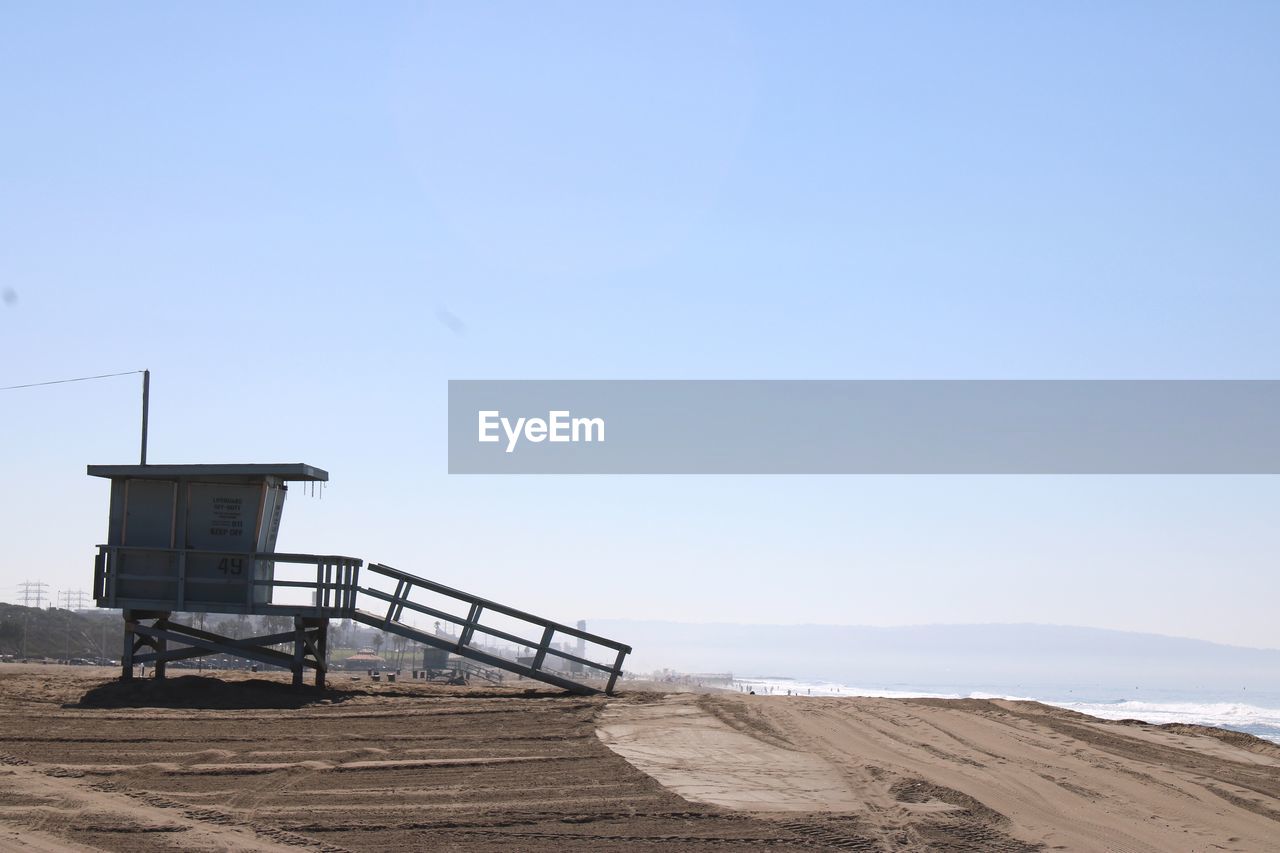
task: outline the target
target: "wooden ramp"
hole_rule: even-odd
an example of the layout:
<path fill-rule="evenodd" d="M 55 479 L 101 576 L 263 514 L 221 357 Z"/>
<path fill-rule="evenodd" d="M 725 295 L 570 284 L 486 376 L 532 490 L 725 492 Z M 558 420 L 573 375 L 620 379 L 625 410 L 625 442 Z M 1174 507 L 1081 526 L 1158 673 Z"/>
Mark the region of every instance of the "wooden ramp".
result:
<path fill-rule="evenodd" d="M 365 624 L 497 668 L 581 694 L 612 693 L 630 646 L 466 593 L 384 565 L 372 563 L 365 570 L 396 581 L 394 594 L 362 585 L 357 588 L 357 605 L 351 617 Z M 432 631 L 418 629 L 402 620 L 405 609 L 460 627 L 456 637 L 442 637 Z M 573 638 L 580 647 L 588 644 L 613 658 L 608 661 L 597 661 L 562 648 L 565 638 Z M 504 618 L 504 624 L 513 623 L 540 633 L 536 639 L 486 624 L 484 619 L 495 614 Z M 387 605 L 386 612 L 363 609 L 371 597 Z"/>

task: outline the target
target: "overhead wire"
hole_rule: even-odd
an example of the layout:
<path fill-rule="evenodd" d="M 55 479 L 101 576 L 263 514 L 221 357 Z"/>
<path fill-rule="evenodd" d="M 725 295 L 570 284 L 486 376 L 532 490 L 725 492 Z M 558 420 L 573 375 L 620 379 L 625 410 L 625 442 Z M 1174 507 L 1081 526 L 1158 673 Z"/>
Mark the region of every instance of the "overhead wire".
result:
<path fill-rule="evenodd" d="M 0 387 L 0 391 L 11 390 L 66 383 L 102 379 L 144 373 L 144 370 L 129 371 L 81 377 L 29 383 Z"/>

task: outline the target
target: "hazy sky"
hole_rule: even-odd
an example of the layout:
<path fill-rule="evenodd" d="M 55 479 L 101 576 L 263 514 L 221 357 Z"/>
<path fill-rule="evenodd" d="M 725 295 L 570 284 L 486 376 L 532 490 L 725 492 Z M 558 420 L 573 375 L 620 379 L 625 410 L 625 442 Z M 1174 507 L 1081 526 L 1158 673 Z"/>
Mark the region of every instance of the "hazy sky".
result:
<path fill-rule="evenodd" d="M 448 378 L 1276 378 L 1280 204 L 1280 7 L 1273 3 L 697 3 L 659 4 L 0 4 L 0 385 L 146 367 L 153 369 L 151 462 L 306 461 L 333 474 L 322 501 L 292 493 L 279 544 L 283 550 L 336 552 L 379 561 L 557 617 L 892 624 L 1029 620 L 1157 632 L 1279 648 L 1280 483 L 1274 478 L 447 477 L 444 403 Z M 14 601 L 19 581 L 45 579 L 53 590 L 90 588 L 94 544 L 105 540 L 107 484 L 84 476 L 85 464 L 136 461 L 139 381 L 134 377 L 0 393 L 0 537 L 5 547 L 0 596 Z"/>

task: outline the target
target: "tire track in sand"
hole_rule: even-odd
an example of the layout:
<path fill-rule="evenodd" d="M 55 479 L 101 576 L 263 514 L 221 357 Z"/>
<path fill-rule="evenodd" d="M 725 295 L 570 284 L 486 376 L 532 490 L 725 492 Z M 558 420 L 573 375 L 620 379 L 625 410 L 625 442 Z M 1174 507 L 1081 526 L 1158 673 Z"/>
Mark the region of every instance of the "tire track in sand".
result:
<path fill-rule="evenodd" d="M 0 777 L 0 795 L 13 792 L 41 799 L 41 805 L 9 810 L 0 821 L 5 830 L 0 839 L 17 829 L 20 839 L 34 832 L 31 838 L 49 837 L 47 830 L 75 828 L 73 834 L 97 831 L 154 833 L 172 833 L 180 838 L 174 848 L 193 851 L 228 851 L 232 853 L 298 853 L 301 848 L 327 853 L 350 853 L 291 832 L 243 825 L 231 815 L 211 809 L 191 808 L 175 801 L 144 794 L 138 795 L 111 782 L 88 782 L 59 768 L 48 769 L 21 758 L 0 754 L 0 763 L 6 770 Z M 83 849 L 58 832 L 54 849 Z M 24 848 L 15 844 L 9 849 L 20 850 Z M 40 850 L 38 844 L 27 849 Z"/>

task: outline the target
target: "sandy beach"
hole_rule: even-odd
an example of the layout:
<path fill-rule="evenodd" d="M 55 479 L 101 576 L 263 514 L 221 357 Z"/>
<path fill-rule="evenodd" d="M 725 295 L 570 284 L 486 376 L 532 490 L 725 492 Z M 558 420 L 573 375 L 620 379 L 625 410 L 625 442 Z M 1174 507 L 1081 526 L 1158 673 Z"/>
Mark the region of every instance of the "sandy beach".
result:
<path fill-rule="evenodd" d="M 602 716 L 601 737 L 629 760 L 687 799 L 753 813 L 844 816 L 839 833 L 855 849 L 1021 850 L 1040 849 L 1141 851 L 1274 850 L 1280 843 L 1280 747 L 1247 735 L 1197 727 L 1108 722 L 1031 702 L 967 700 L 778 697 L 688 694 L 610 704 Z"/>
<path fill-rule="evenodd" d="M 1280 748 L 1251 737 L 1209 730 L 1105 722 L 1033 703 L 969 700 L 818 699 L 630 689 L 615 698 L 571 696 L 526 684 L 468 688 L 359 682 L 337 675 L 330 690 L 294 692 L 275 676 L 224 673 L 121 683 L 101 669 L 7 665 L 0 668 L 0 850 L 197 850 L 276 851 L 769 849 L 774 850 L 1269 850 L 1280 840 Z"/>

